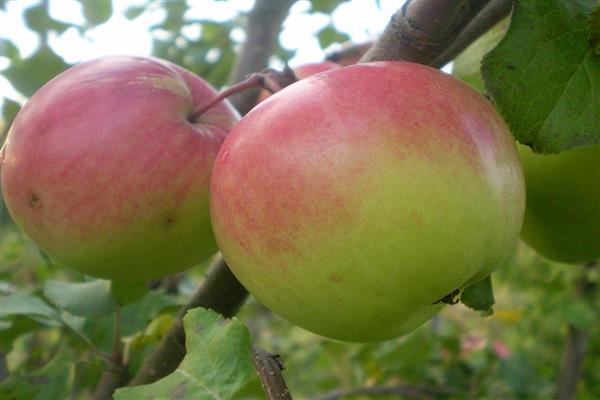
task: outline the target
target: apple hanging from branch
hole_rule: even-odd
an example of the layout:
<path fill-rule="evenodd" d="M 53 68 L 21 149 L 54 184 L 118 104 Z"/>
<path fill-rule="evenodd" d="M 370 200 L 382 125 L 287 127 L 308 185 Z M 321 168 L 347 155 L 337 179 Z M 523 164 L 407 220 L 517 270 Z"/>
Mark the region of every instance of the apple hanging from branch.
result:
<path fill-rule="evenodd" d="M 211 229 L 208 200 L 209 180 L 216 154 L 222 142 L 239 117 L 228 102 L 221 102 L 196 119 L 190 118 L 195 109 L 215 96 L 216 92 L 210 85 L 190 72 L 168 62 L 152 58 L 132 57 L 107 57 L 76 65 L 50 81 L 32 96 L 16 117 L 0 156 L 1 184 L 7 207 L 16 223 L 56 262 L 86 274 L 116 280 L 140 280 L 162 276 L 191 267 L 215 253 L 217 248 Z"/>
<path fill-rule="evenodd" d="M 211 213 L 216 239 L 231 270 L 258 300 L 291 322 L 319 334 L 341 340 L 369 342 L 393 338 L 414 329 L 440 310 L 439 300 L 489 275 L 511 253 L 520 233 L 525 203 L 525 191 L 521 167 L 512 136 L 490 103 L 458 80 L 432 68 L 406 62 L 380 62 L 350 66 L 321 73 L 289 86 L 259 104 L 236 125 L 218 153 L 211 182 Z"/>

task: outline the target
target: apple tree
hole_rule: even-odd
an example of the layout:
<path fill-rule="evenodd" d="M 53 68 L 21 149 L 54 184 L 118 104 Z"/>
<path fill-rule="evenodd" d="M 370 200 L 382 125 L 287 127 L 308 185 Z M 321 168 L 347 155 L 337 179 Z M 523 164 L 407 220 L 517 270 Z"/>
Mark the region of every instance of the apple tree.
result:
<path fill-rule="evenodd" d="M 84 21 L 74 22 L 54 18 L 49 2 L 32 3 L 22 11 L 25 23 L 40 41 L 36 52 L 24 58 L 18 45 L 2 38 L 3 75 L 27 103 L 3 99 L 0 168 L 2 194 L 0 393 L 7 398 L 137 399 L 314 398 L 596 398 L 600 396 L 600 312 L 598 291 L 600 248 L 600 97 L 600 6 L 594 0 L 410 0 L 403 3 L 372 43 L 352 43 L 333 21 L 333 14 L 356 7 L 356 0 L 260 0 L 225 21 L 201 17 L 204 4 L 184 1 L 139 2 L 120 10 L 118 1 L 79 1 Z M 153 57 L 108 56 L 70 66 L 52 38 L 66 31 L 85 37 L 114 17 L 136 21 L 154 13 L 161 16 L 149 27 Z M 285 21 L 299 12 L 329 20 L 317 34 L 323 59 L 313 64 L 280 69 L 294 54 L 277 40 Z M 190 39 L 190 27 L 201 32 Z"/>

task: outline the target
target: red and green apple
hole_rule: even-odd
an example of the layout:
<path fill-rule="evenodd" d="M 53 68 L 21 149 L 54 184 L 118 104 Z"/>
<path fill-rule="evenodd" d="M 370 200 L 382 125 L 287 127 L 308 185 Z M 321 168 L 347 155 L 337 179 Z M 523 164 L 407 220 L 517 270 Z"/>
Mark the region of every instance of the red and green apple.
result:
<path fill-rule="evenodd" d="M 520 162 L 512 136 L 490 102 L 458 80 L 435 69 L 406 62 L 376 62 L 330 70 L 294 83 L 258 105 L 235 126 L 218 153 L 211 182 L 211 213 L 216 240 L 231 270 L 259 301 L 293 323 L 321 335 L 341 340 L 369 342 L 393 338 L 411 331 L 440 310 L 439 299 L 489 275 L 513 250 L 521 229 L 525 203 L 525 190 Z"/>
<path fill-rule="evenodd" d="M 206 259 L 217 251 L 209 216 L 209 182 L 213 163 L 220 146 L 239 116 L 226 101 L 217 105 L 196 120 L 188 119 L 196 107 L 215 96 L 215 90 L 199 77 L 175 65 L 158 59 L 137 57 L 106 57 L 77 65 L 54 78 L 33 95 L 17 115 L 0 156 L 1 184 L 7 207 L 15 222 L 57 263 L 89 275 L 116 280 L 138 280 L 158 277 L 188 268 Z"/>

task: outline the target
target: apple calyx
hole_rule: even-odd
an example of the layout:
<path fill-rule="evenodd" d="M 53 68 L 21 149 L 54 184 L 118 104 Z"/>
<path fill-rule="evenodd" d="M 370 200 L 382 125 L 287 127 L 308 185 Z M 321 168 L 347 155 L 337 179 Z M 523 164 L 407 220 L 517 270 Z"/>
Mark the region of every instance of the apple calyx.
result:
<path fill-rule="evenodd" d="M 274 93 L 299 80 L 298 79 L 291 68 L 287 64 L 281 72 L 271 68 L 266 68 L 257 73 L 252 73 L 242 81 L 226 89 L 191 113 L 188 119 L 191 123 L 196 122 L 198 118 L 215 105 L 227 98 L 233 95 L 248 89 L 257 88 L 261 88 Z"/>

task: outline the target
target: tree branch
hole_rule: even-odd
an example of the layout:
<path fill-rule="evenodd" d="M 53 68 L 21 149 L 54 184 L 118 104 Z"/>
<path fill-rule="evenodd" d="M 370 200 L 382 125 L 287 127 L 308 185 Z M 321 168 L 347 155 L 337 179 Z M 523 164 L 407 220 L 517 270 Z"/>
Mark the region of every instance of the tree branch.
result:
<path fill-rule="evenodd" d="M 468 47 L 472 43 L 483 34 L 492 28 L 504 18 L 510 14 L 513 4 L 513 0 L 493 0 L 487 5 L 476 16 L 463 30 L 452 44 L 438 57 L 434 61 L 429 64 L 436 67 L 441 67 L 452 60 Z"/>
<path fill-rule="evenodd" d="M 246 32 L 246 41 L 242 50 L 236 61 L 229 80 L 231 85 L 241 81 L 249 74 L 260 71 L 267 67 L 269 58 L 272 54 L 277 44 L 278 35 L 281 30 L 282 24 L 295 0 L 257 0 L 253 9 L 249 14 Z M 253 108 L 256 103 L 259 91 L 258 89 L 252 89 L 233 96 L 230 100 L 236 109 L 243 115 Z"/>
<path fill-rule="evenodd" d="M 257 371 L 257 374 L 261 382 L 262 387 L 268 400 L 291 400 L 292 398 L 282 375 L 282 372 L 284 368 L 281 360 L 278 355 L 271 354 L 256 346 L 253 346 L 253 362 Z"/>
<path fill-rule="evenodd" d="M 231 272 L 221 256 L 219 255 L 209 270 L 207 276 L 188 303 L 181 309 L 168 333 L 162 338 L 153 354 L 145 359 L 136 377 L 131 381 L 129 385 L 139 385 L 153 382 L 167 375 L 175 370 L 185 355 L 185 335 L 182 318 L 189 309 L 200 307 L 211 308 L 226 317 L 232 317 L 246 300 L 248 293 Z M 236 83 L 251 73 L 261 70 L 267 66 L 268 60 L 274 49 L 281 26 L 291 6 L 295 0 L 283 0 L 277 1 L 257 0 L 252 11 L 248 15 L 246 30 L 246 41 L 237 60 L 230 78 L 230 84 Z M 235 108 L 243 115 L 255 105 L 257 93 L 252 96 L 247 92 L 230 99 Z"/>
<path fill-rule="evenodd" d="M 248 294 L 244 287 L 240 284 L 227 267 L 222 257 L 219 254 L 209 269 L 205 278 L 194 295 L 186 305 L 180 310 L 167 334 L 162 338 L 154 352 L 145 359 L 136 377 L 131 381 L 129 385 L 139 385 L 153 382 L 167 375 L 176 369 L 185 355 L 185 333 L 183 327 L 183 318 L 187 311 L 193 308 L 200 307 L 211 309 L 230 319 L 235 314 L 244 302 Z"/>
<path fill-rule="evenodd" d="M 115 323 L 111 362 L 107 364 L 105 369 L 97 385 L 93 395 L 93 400 L 100 400 L 111 399 L 114 392 L 118 387 L 126 383 L 129 378 L 126 367 L 123 363 L 123 348 L 121 338 L 121 318 L 120 307 L 118 304 L 114 315 Z"/>
<path fill-rule="evenodd" d="M 573 324 L 569 324 L 567 336 L 565 342 L 556 391 L 556 398 L 560 400 L 571 400 L 575 398 L 577 384 L 581 377 L 582 373 L 584 360 L 588 350 L 589 336 L 587 332 L 574 326 Z M 588 298 L 594 295 L 596 291 L 596 283 L 588 280 L 587 277 L 592 270 L 598 266 L 594 261 L 583 266 L 584 270 L 583 275 L 577 283 L 576 294 L 577 297 Z"/>
<path fill-rule="evenodd" d="M 458 36 L 463 29 L 473 18 L 490 0 L 408 0 L 404 5 L 391 19 L 377 42 L 370 48 L 361 61 L 395 61 L 404 60 L 428 65 L 442 53 Z"/>

